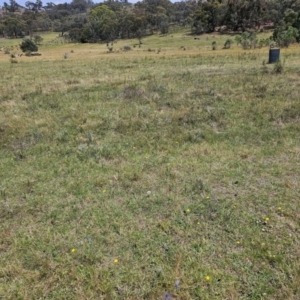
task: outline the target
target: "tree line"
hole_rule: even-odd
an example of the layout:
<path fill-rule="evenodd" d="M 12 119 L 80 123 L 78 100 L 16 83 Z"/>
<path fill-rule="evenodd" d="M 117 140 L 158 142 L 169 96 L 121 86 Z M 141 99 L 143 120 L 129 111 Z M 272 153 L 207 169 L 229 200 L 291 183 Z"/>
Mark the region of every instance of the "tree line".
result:
<path fill-rule="evenodd" d="M 155 33 L 167 34 L 173 26 L 182 26 L 189 27 L 192 34 L 200 34 L 212 32 L 217 30 L 225 32 L 253 32 L 262 30 L 267 27 L 274 28 L 273 39 L 286 47 L 292 42 L 299 41 L 300 19 L 300 0 L 197 0 L 189 0 L 172 3 L 168 0 L 142 0 L 133 5 L 126 0 L 108 0 L 96 5 L 90 0 L 73 0 L 69 3 L 57 4 L 50 2 L 43 4 L 42 0 L 27 1 L 24 8 L 14 0 L 9 0 L 9 3 L 4 2 L 0 16 L 0 36 L 12 38 L 23 37 L 27 35 L 31 36 L 37 32 L 53 30 L 72 42 L 109 42 L 116 39 L 129 38 L 136 38 L 140 40 L 143 36 Z"/>

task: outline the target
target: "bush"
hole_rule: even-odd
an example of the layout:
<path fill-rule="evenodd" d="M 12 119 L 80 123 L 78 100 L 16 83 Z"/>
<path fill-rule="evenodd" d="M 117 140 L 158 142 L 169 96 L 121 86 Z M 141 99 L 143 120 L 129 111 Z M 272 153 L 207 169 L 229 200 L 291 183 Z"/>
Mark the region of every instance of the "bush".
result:
<path fill-rule="evenodd" d="M 241 34 L 243 35 L 237 35 L 235 38 L 235 40 L 238 46 L 240 44 L 244 50 L 245 49 L 256 48 L 258 41 L 256 37 L 256 32 L 248 32 L 246 31 Z"/>
<path fill-rule="evenodd" d="M 123 49 L 124 51 L 128 51 L 132 49 L 131 48 L 129 45 L 124 45 Z"/>
<path fill-rule="evenodd" d="M 43 39 L 40 35 L 36 35 L 33 37 L 35 44 L 40 44 L 43 40 Z"/>
<path fill-rule="evenodd" d="M 242 39 L 241 35 L 236 35 L 235 37 L 235 41 L 237 45 L 237 46 L 241 44 L 242 43 Z"/>
<path fill-rule="evenodd" d="M 163 22 L 160 27 L 161 34 L 167 34 L 169 31 L 169 23 L 167 22 Z"/>
<path fill-rule="evenodd" d="M 234 42 L 230 39 L 227 39 L 224 45 L 224 49 L 228 49 L 232 46 L 230 45 Z"/>
<path fill-rule="evenodd" d="M 265 46 L 270 46 L 271 48 L 271 42 L 269 38 L 265 38 L 267 39 L 260 39 L 258 42 L 258 47 L 261 48 Z"/>
<path fill-rule="evenodd" d="M 280 47 L 289 47 L 290 44 L 295 43 L 299 36 L 298 30 L 295 28 L 291 26 L 290 25 L 287 29 L 280 27 L 276 28 L 273 34 L 273 38 L 277 43 Z"/>
<path fill-rule="evenodd" d="M 217 49 L 217 45 L 216 41 L 213 41 L 212 44 L 212 50 L 216 50 Z"/>
<path fill-rule="evenodd" d="M 73 42 L 81 42 L 82 33 L 81 29 L 77 28 L 74 28 L 70 30 L 69 33 L 69 39 Z"/>
<path fill-rule="evenodd" d="M 283 64 L 279 59 L 274 65 L 273 73 L 275 74 L 279 74 L 283 73 L 284 66 L 284 62 Z"/>
<path fill-rule="evenodd" d="M 34 52 L 38 51 L 38 48 L 36 44 L 30 39 L 24 39 L 21 44 L 20 47 L 20 49 L 24 52 Z"/>

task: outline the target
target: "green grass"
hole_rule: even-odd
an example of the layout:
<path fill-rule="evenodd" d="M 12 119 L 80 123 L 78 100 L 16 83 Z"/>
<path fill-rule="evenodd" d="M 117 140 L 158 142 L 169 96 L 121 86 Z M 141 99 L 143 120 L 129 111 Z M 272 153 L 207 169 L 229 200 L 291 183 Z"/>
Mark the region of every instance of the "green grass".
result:
<path fill-rule="evenodd" d="M 300 159 L 299 136 L 299 80 L 300 56 L 297 47 L 281 51 L 284 62 L 284 74 L 273 74 L 273 65 L 262 66 L 262 61 L 267 60 L 268 48 L 246 51 L 236 48 L 212 51 L 206 38 L 196 47 L 192 36 L 185 39 L 186 50 L 182 50 L 182 33 L 175 33 L 166 43 L 158 36 L 145 38 L 143 46 L 124 53 L 118 49 L 127 44 L 133 46 L 136 41 L 120 41 L 114 45 L 114 53 L 107 53 L 105 45 L 69 45 L 41 47 L 42 57 L 17 57 L 18 63 L 11 64 L 7 55 L 0 53 L 0 157 L 1 161 L 0 184 L 0 296 L 4 299 L 165 299 L 168 292 L 176 299 L 297 299 L 299 294 L 300 268 L 299 259 L 299 171 Z M 69 59 L 62 58 L 65 52 L 69 53 Z"/>

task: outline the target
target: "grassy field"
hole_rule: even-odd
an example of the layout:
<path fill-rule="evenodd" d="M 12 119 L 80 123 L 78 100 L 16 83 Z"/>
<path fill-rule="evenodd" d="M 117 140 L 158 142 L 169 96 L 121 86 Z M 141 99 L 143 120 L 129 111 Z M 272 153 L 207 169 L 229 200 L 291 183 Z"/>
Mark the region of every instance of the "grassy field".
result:
<path fill-rule="evenodd" d="M 40 57 L 16 57 L 17 63 L 11 63 L 9 56 L 0 51 L 0 218 L 0 299 L 6 299 L 291 299 L 299 299 L 300 291 L 300 204 L 300 101 L 300 53 L 298 45 L 281 51 L 284 72 L 276 74 L 274 65 L 263 64 L 268 58 L 268 48 L 245 51 L 236 46 L 228 50 L 221 49 L 228 36 L 206 35 L 197 40 L 182 31 L 164 37 L 156 36 L 145 38 L 140 49 L 136 40 L 118 41 L 110 54 L 105 45 L 91 44 L 58 44 L 54 36 L 45 36 L 47 43 L 39 48 Z M 19 41 L 1 39 L 1 45 L 17 45 Z M 212 40 L 217 40 L 218 50 L 211 51 Z M 129 45 L 132 50 L 122 51 L 123 45 Z"/>

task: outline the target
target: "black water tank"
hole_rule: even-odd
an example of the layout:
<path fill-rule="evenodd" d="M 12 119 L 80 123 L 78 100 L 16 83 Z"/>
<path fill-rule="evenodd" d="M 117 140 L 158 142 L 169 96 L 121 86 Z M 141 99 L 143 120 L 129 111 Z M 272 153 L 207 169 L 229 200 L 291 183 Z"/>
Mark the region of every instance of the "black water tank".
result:
<path fill-rule="evenodd" d="M 269 52 L 269 63 L 274 63 L 278 61 L 280 57 L 280 49 L 270 49 Z"/>

